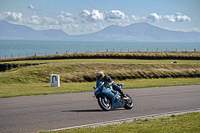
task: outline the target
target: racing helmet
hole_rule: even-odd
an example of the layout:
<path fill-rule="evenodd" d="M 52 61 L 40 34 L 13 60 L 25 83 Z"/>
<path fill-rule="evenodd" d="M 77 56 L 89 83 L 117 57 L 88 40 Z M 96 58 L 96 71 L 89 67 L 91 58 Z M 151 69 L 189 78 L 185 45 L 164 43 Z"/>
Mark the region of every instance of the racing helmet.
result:
<path fill-rule="evenodd" d="M 100 72 L 97 72 L 96 77 L 97 81 L 99 81 L 103 79 L 104 78 L 104 74 L 101 70 Z"/>

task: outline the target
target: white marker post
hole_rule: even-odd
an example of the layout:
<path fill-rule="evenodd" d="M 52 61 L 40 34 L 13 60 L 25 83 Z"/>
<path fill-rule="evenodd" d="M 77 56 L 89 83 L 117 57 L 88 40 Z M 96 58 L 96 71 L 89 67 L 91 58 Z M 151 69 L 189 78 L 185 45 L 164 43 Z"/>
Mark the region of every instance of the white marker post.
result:
<path fill-rule="evenodd" d="M 60 87 L 60 76 L 56 74 L 52 74 L 50 75 L 51 87 Z"/>

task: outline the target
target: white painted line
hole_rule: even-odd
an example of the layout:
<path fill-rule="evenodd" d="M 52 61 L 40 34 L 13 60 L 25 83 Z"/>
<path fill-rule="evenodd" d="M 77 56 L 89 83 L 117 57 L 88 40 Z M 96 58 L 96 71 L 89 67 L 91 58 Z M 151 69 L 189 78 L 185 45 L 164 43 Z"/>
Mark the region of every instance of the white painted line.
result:
<path fill-rule="evenodd" d="M 176 115 L 195 112 L 200 112 L 200 108 L 197 108 L 195 109 L 188 110 L 176 111 L 163 113 L 148 115 L 136 117 L 122 119 L 110 121 L 102 122 L 98 123 L 86 124 L 87 125 L 74 126 L 70 127 L 62 128 L 51 130 L 49 131 L 57 131 L 69 129 L 76 128 L 80 128 L 89 126 L 96 127 L 94 126 L 98 126 L 102 125 L 101 126 L 105 125 L 116 124 L 124 122 L 131 122 L 138 119 L 144 119 L 149 118 L 160 117 L 172 115 Z"/>

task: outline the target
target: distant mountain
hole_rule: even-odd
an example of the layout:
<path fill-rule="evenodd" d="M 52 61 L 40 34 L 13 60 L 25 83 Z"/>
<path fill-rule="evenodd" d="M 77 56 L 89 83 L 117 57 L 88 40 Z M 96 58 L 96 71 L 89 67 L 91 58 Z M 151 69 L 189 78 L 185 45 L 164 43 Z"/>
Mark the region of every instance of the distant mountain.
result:
<path fill-rule="evenodd" d="M 60 30 L 51 30 L 37 31 L 30 28 L 26 26 L 20 25 L 11 24 L 5 21 L 0 21 L 0 40 L 67 40 L 68 34 Z"/>
<path fill-rule="evenodd" d="M 140 23 L 138 23 L 123 27 L 114 25 L 108 27 L 98 32 L 86 35 L 77 36 L 71 39 L 85 40 L 90 41 L 145 41 L 158 42 L 156 41 L 165 42 L 200 42 L 200 33 L 196 32 L 187 32 L 171 31 L 163 29 L 156 27 L 144 22 Z"/>
<path fill-rule="evenodd" d="M 196 32 L 189 32 L 171 31 L 163 29 L 160 28 L 149 24 L 144 22 L 130 25 L 124 27 L 113 25 L 109 26 L 106 28 L 100 31 L 91 34 L 81 35 L 71 35 L 71 36 L 60 30 L 52 30 L 36 31 L 26 26 L 20 25 L 11 24 L 5 21 L 0 21 L 0 40 L 12 40 L 16 39 L 21 40 L 57 40 L 78 41 L 140 41 L 159 42 L 157 41 L 164 42 L 200 42 L 200 33 Z"/>

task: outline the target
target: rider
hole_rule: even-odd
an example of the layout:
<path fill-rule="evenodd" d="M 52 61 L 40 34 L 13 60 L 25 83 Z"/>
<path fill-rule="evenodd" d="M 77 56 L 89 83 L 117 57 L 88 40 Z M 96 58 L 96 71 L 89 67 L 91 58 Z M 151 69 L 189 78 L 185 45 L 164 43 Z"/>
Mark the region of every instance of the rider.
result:
<path fill-rule="evenodd" d="M 105 83 L 105 86 L 110 87 L 108 86 L 112 85 L 113 89 L 119 92 L 124 100 L 125 98 L 126 100 L 126 95 L 125 95 L 120 87 L 116 84 L 114 82 L 109 76 L 105 76 L 103 72 L 101 71 L 99 72 L 97 72 L 96 79 L 97 77 L 97 81 L 101 81 Z"/>

